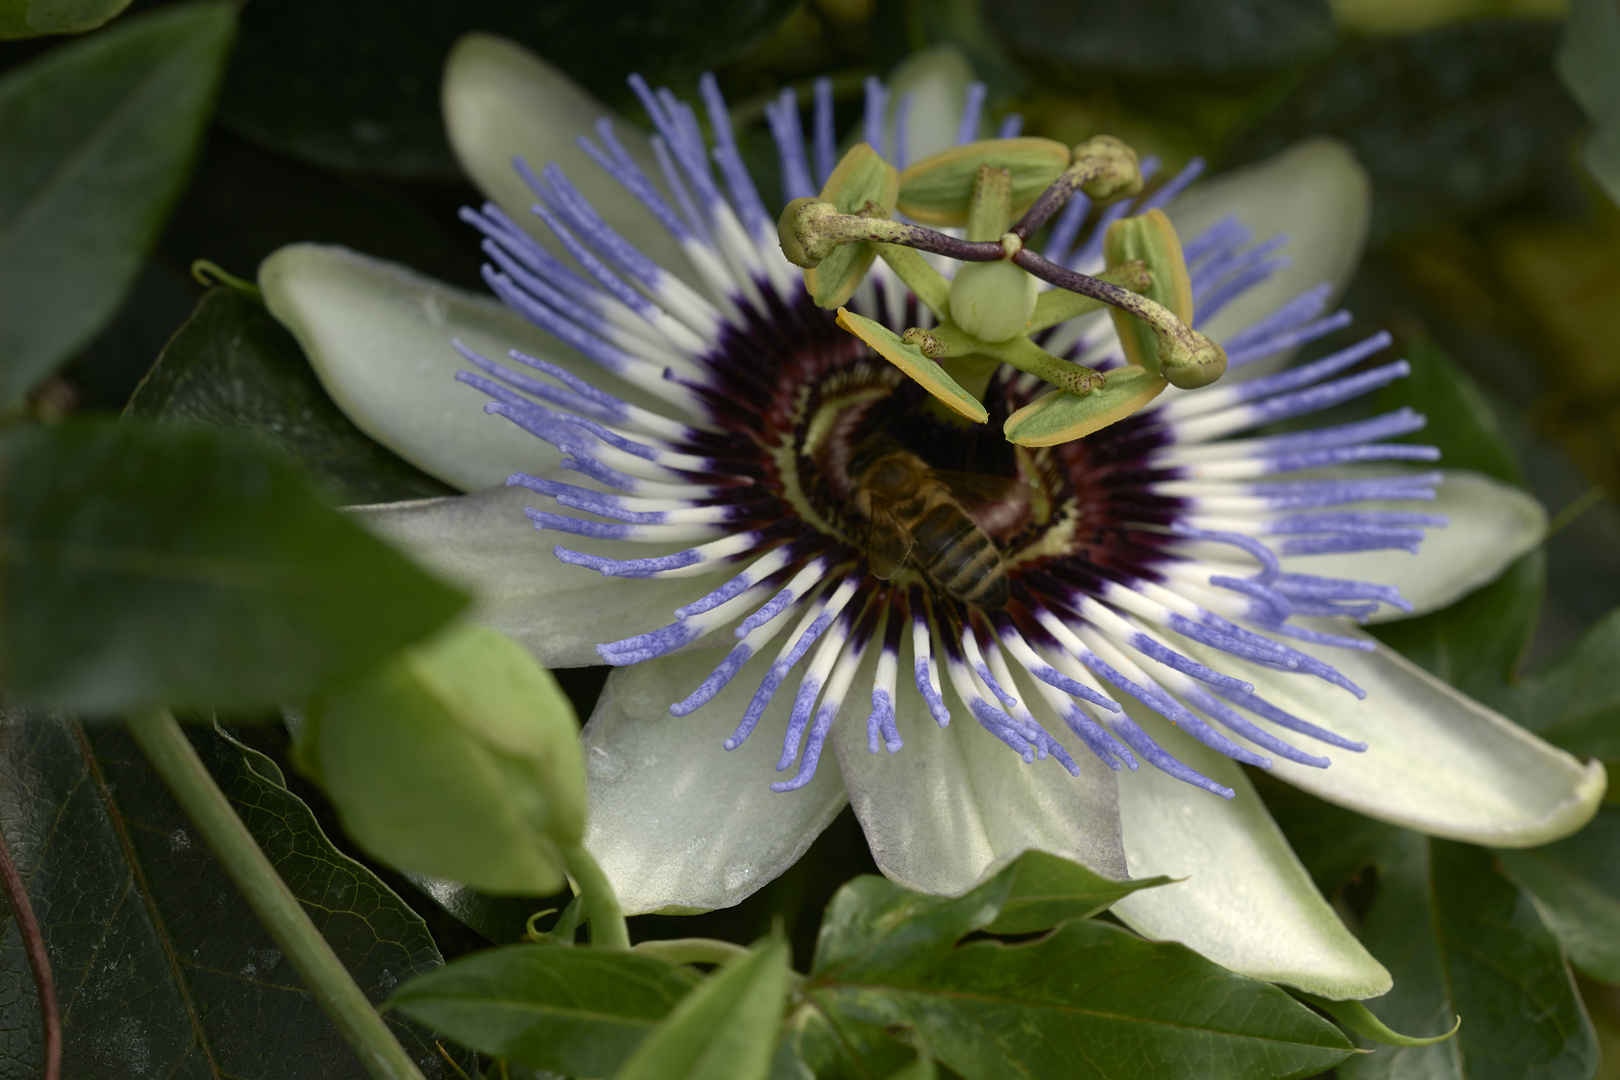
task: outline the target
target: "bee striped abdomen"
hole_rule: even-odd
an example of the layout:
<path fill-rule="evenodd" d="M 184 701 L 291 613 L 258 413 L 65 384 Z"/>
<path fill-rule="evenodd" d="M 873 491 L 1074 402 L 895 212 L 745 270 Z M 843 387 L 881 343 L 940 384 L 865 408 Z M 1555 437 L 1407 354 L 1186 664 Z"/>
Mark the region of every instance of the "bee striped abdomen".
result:
<path fill-rule="evenodd" d="M 935 584 L 949 595 L 964 602 L 993 608 L 1005 605 L 1009 597 L 1007 577 L 1000 553 L 990 539 L 961 508 L 953 503 L 940 502 L 912 523 L 911 532 L 917 544 L 911 558 Z"/>

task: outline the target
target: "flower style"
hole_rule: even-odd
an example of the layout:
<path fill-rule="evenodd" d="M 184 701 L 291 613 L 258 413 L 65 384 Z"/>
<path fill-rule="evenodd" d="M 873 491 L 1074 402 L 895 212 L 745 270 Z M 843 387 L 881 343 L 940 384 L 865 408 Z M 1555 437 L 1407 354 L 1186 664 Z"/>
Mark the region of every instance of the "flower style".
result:
<path fill-rule="evenodd" d="M 509 310 L 346 252 L 303 246 L 276 253 L 260 272 L 270 308 L 298 335 L 330 392 L 361 426 L 429 471 L 477 494 L 359 510 L 378 530 L 481 594 L 480 618 L 522 639 L 552 666 L 605 662 L 617 667 L 584 734 L 591 785 L 590 845 L 631 910 L 700 910 L 734 903 L 787 868 L 849 799 L 885 874 L 913 888 L 956 893 L 1028 847 L 1057 852 L 1117 878 L 1165 873 L 1188 880 L 1132 895 L 1114 910 L 1146 936 L 1181 940 L 1228 967 L 1340 999 L 1384 993 L 1390 977 L 1341 925 L 1281 838 L 1237 763 L 1244 762 L 1362 813 L 1441 836 L 1508 846 L 1537 845 L 1575 830 L 1592 815 L 1606 779 L 1407 663 L 1353 624 L 1434 609 L 1483 583 L 1541 539 L 1542 514 L 1525 496 L 1477 475 L 1435 472 L 1433 449 L 1390 440 L 1424 426 L 1410 410 L 1271 436 L 1252 429 L 1347 402 L 1406 374 L 1404 362 L 1363 365 L 1390 343 L 1378 333 L 1302 366 L 1278 369 L 1293 350 L 1350 322 L 1327 308 L 1360 243 L 1366 188 L 1342 149 L 1319 143 L 1191 193 L 1196 163 L 1140 198 L 1114 203 L 1088 231 L 1083 195 L 1056 218 L 1042 252 L 1052 263 L 1095 274 L 1109 221 L 1164 206 L 1181 231 L 1201 330 L 1224 346 L 1233 373 L 1209 388 L 1176 393 L 1076 443 L 1015 448 L 999 422 L 1049 388 L 1008 367 L 989 373 L 981 395 L 991 423 L 965 427 L 929 409 L 923 392 L 811 301 L 745 165 L 714 80 L 700 84 L 712 147 L 687 102 L 632 81 L 658 133 L 644 142 L 535 60 L 499 41 L 474 37 L 458 49 L 446 78 L 447 117 L 457 152 L 492 200 L 463 216 L 484 236 L 485 279 Z M 946 59 L 901 73 L 913 91 L 868 84 L 863 135 L 897 165 L 978 134 L 983 92 Z M 821 85 L 806 141 L 791 91 L 767 108 L 786 200 L 813 194 L 835 165 L 831 96 Z M 887 465 L 920 479 L 927 493 L 899 527 L 917 537 L 910 564 L 872 551 L 875 471 Z M 929 310 L 879 263 L 848 306 L 894 331 L 932 324 Z M 1106 370 L 1119 363 L 1115 331 L 1094 315 L 1059 323 L 1038 339 L 1048 352 Z M 1309 287 L 1278 256 L 1282 234 L 1253 243 L 1281 211 L 1295 217 Z M 459 381 L 487 396 L 485 423 L 445 368 L 460 359 Z M 947 473 L 976 474 L 978 495 L 948 486 Z M 928 546 L 933 527 L 957 537 Z"/>

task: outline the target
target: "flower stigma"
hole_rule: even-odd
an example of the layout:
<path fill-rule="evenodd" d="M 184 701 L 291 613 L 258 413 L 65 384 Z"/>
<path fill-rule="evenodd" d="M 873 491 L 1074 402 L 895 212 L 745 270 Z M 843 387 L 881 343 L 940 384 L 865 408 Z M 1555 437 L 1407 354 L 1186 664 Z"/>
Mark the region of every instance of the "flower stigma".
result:
<path fill-rule="evenodd" d="M 1405 361 L 1360 367 L 1391 343 L 1382 333 L 1283 372 L 1216 381 L 1345 327 L 1349 314 L 1326 312 L 1332 286 L 1320 285 L 1217 344 L 1198 328 L 1284 263 L 1234 217 L 1182 242 L 1163 211 L 1200 175 L 1200 161 L 1156 185 L 1157 163 L 1104 136 L 1074 148 L 1008 131 L 979 140 L 981 92 L 971 93 L 955 147 L 910 163 L 903 107 L 889 120 L 874 79 L 863 140 L 835 161 L 830 84 L 817 85 L 808 142 L 791 89 L 766 110 L 781 162 L 783 212 L 773 217 L 744 165 L 715 79 L 699 83 L 712 147 L 691 104 L 631 78 L 651 120 L 660 187 L 602 119 L 581 146 L 670 231 L 689 265 L 661 267 L 611 226 L 558 167 L 515 163 L 537 199 L 532 211 L 576 265 L 562 261 L 491 202 L 463 214 L 484 236 L 485 280 L 502 301 L 597 365 L 595 379 L 515 350 L 498 360 L 456 343 L 471 367 L 457 376 L 489 397 L 486 408 L 563 451 L 562 472 L 508 479 L 547 500 L 526 511 L 537 528 L 575 538 L 553 548 L 563 562 L 623 579 L 692 578 L 692 598 L 666 624 L 596 648 L 604 663 L 626 667 L 696 646 L 729 645 L 710 673 L 669 708 L 678 717 L 705 707 L 734 679 L 756 688 L 725 747 L 749 739 L 777 694 L 793 694 L 775 791 L 809 783 L 835 724 L 865 722 L 870 753 L 901 751 L 897 697 L 916 693 L 942 728 L 964 712 L 1026 763 L 1048 760 L 1078 776 L 1074 740 L 1113 771 L 1149 765 L 1227 799 L 1234 791 L 1179 762 L 1125 708 L 1151 710 L 1218 753 L 1266 769 L 1275 757 L 1327 769 L 1324 746 L 1356 753 L 1367 748 L 1275 705 L 1221 667 L 1229 658 L 1366 696 L 1330 663 L 1292 643 L 1369 650 L 1372 644 L 1311 620 L 1409 608 L 1393 586 L 1286 572 L 1280 560 L 1292 555 L 1416 548 L 1439 516 L 1356 504 L 1433 499 L 1437 472 L 1356 473 L 1345 465 L 1437 460 L 1434 448 L 1392 441 L 1425 425 L 1412 409 L 1280 435 L 1248 432 L 1348 402 L 1407 374 Z M 600 540 L 646 543 L 648 555 L 629 558 L 601 554 Z"/>

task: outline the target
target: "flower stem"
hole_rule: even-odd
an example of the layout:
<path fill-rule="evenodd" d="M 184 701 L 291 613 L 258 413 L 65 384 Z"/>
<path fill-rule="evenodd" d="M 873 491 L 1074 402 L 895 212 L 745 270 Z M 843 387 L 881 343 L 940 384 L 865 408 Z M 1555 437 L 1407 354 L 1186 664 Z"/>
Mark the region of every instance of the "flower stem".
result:
<path fill-rule="evenodd" d="M 599 865 L 581 844 L 562 849 L 568 871 L 578 885 L 581 903 L 590 928 L 590 939 L 593 946 L 620 949 L 630 949 L 629 936 L 623 913 L 611 884 Z"/>
<path fill-rule="evenodd" d="M 44 941 L 25 888 L 2 835 L 0 835 L 0 885 L 11 907 L 21 940 L 24 945 L 40 1004 L 43 1029 L 43 1062 L 42 1077 L 46 1080 L 57 1080 L 60 1074 L 61 1042 L 61 1029 L 52 973 Z"/>
<path fill-rule="evenodd" d="M 131 733 L 308 988 L 374 1080 L 422 1080 L 422 1074 L 382 1020 L 241 821 L 169 710 L 156 708 L 126 718 Z"/>

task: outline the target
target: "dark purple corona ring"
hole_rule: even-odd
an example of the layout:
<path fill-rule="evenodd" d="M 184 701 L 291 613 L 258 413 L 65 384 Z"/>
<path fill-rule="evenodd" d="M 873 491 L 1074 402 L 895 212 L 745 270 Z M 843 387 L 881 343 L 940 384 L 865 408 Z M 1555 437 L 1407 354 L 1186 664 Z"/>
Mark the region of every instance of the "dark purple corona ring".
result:
<path fill-rule="evenodd" d="M 637 166 L 604 120 L 586 151 L 667 226 L 689 258 L 681 276 L 652 262 L 606 223 L 559 169 L 515 163 L 537 196 L 533 210 L 578 264 L 557 259 L 491 203 L 463 215 L 484 234 L 487 283 L 512 308 L 597 364 L 603 376 L 588 383 L 553 363 L 517 352 L 492 360 L 457 344 L 473 369 L 458 376 L 490 397 L 486 408 L 561 449 L 580 483 L 518 473 L 508 481 L 545 498 L 527 512 L 539 529 L 569 536 L 554 553 L 581 571 L 628 578 L 691 577 L 692 597 L 665 625 L 597 649 L 608 665 L 637 664 L 695 644 L 732 643 L 711 674 L 670 708 L 679 717 L 704 707 L 733 678 L 757 687 L 726 747 L 748 739 L 775 694 L 794 695 L 778 771 L 797 770 L 776 790 L 795 790 L 813 776 L 833 723 L 866 723 L 870 751 L 900 751 L 895 695 L 918 693 L 942 727 L 961 709 L 1028 762 L 1050 757 L 1077 775 L 1069 734 L 1113 770 L 1147 763 L 1226 798 L 1234 793 L 1176 760 L 1130 717 L 1123 704 L 1156 711 L 1205 744 L 1237 760 L 1269 768 L 1272 755 L 1324 769 L 1330 760 L 1303 747 L 1366 748 L 1278 708 L 1220 669 L 1224 656 L 1364 694 L 1328 662 L 1290 643 L 1371 648 L 1301 618 L 1365 615 L 1403 601 L 1393 587 L 1287 572 L 1279 560 L 1295 554 L 1414 549 L 1441 517 L 1356 504 L 1433 498 L 1438 473 L 1344 474 L 1347 463 L 1436 460 L 1433 448 L 1389 440 L 1420 430 L 1425 420 L 1409 410 L 1283 434 L 1244 434 L 1354 399 L 1407 373 L 1405 362 L 1364 365 L 1390 343 L 1382 333 L 1302 366 L 1249 378 L 1243 369 L 1346 326 L 1347 313 L 1325 314 L 1329 286 L 1307 292 L 1222 343 L 1235 373 L 1210 388 L 1166 395 L 1136 415 L 1074 443 L 1032 450 L 1007 443 L 1000 421 L 1050 387 L 1006 367 L 992 376 L 984 400 L 991 423 L 966 427 L 937 416 L 916 386 L 815 306 L 777 246 L 776 226 L 741 161 L 716 84 L 706 77 L 701 88 L 714 143 L 711 150 L 689 105 L 632 80 L 655 125 L 661 187 Z M 895 567 L 873 554 L 874 496 L 865 486 L 872 445 L 903 453 L 954 535 Z M 1199 325 L 1277 269 L 1281 236 L 1259 243 L 1231 217 L 1185 242 Z M 1040 247 L 1047 260 L 1086 273 L 1101 270 L 1103 233 L 1114 218 L 1167 204 L 1198 175 L 1197 162 L 1144 197 L 1094 213 L 1082 195 L 1069 202 Z M 817 90 L 808 149 L 791 91 L 767 110 L 781 158 L 782 201 L 813 194 L 835 163 L 830 88 Z M 1123 362 L 1107 316 L 1086 316 L 1046 331 L 1038 341 L 1051 353 L 1104 370 Z M 896 330 L 931 324 L 930 314 L 880 262 L 848 306 Z M 883 86 L 869 82 L 865 139 L 904 168 L 907 102 L 890 111 Z M 944 582 L 968 560 L 1006 578 L 993 603 L 970 603 Z M 972 474 L 999 494 L 976 500 L 941 494 L 951 474 Z M 592 540 L 645 541 L 651 554 L 626 560 L 592 553 Z M 978 134 L 982 87 L 969 94 L 959 142 Z"/>

